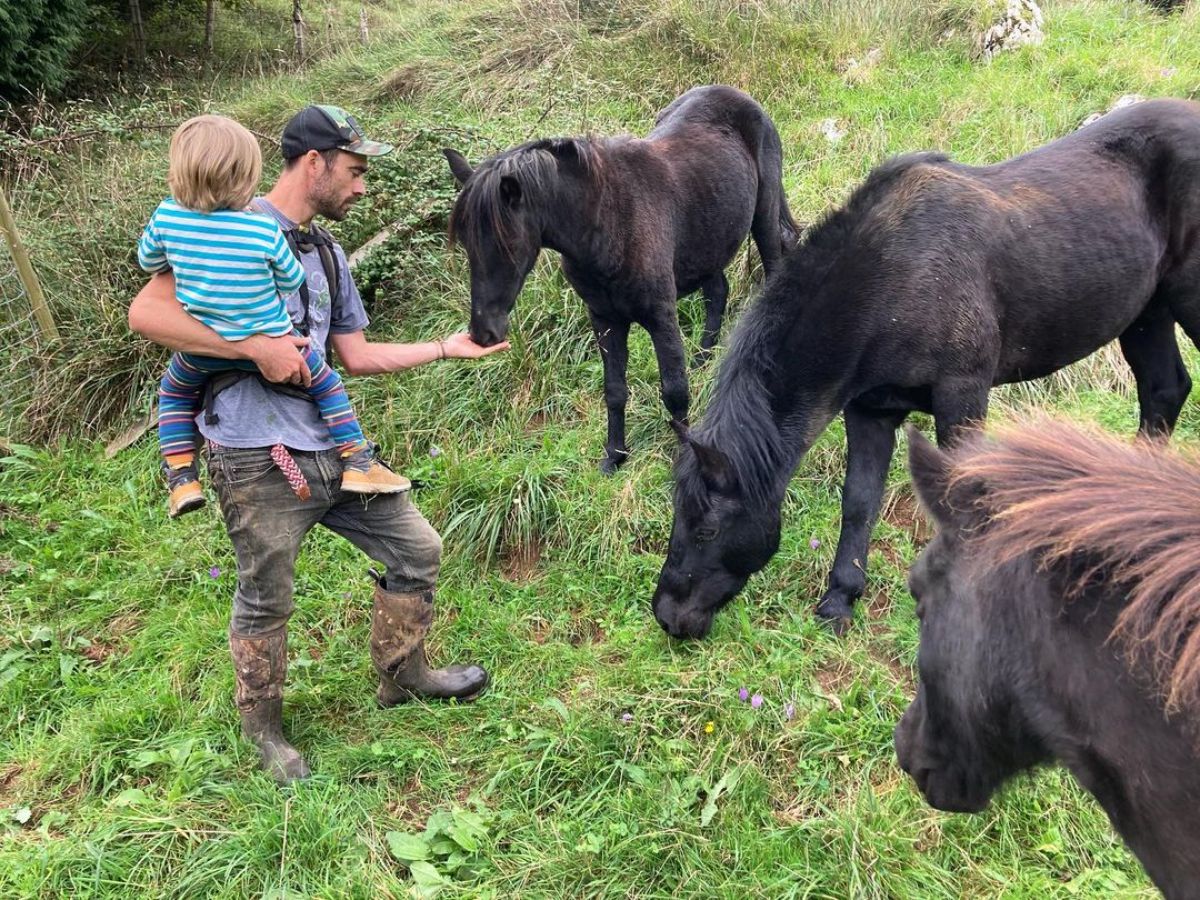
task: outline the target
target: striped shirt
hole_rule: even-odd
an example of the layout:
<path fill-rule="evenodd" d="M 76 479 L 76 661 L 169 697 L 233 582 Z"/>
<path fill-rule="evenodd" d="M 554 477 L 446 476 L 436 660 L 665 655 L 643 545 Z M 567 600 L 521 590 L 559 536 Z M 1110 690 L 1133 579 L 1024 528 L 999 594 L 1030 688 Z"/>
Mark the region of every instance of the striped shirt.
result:
<path fill-rule="evenodd" d="M 138 262 L 146 272 L 157 273 L 170 269 L 174 272 L 177 298 L 187 311 L 227 340 L 238 341 L 258 333 L 276 336 L 291 333 L 294 327 L 282 299 L 300 288 L 306 277 L 276 221 L 268 215 L 227 209 L 206 213 L 189 210 L 168 197 L 158 206 L 145 228 L 138 246 Z"/>

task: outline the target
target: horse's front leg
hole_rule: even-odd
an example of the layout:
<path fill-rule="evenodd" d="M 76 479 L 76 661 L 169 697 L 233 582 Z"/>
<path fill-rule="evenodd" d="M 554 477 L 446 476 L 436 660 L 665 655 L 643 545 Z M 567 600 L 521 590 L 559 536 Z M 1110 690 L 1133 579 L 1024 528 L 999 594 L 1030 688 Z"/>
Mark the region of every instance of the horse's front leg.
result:
<path fill-rule="evenodd" d="M 625 440 L 625 413 L 628 397 L 626 373 L 627 366 L 629 322 L 604 318 L 592 313 L 591 321 L 602 358 L 604 374 L 604 392 L 608 422 L 608 433 L 604 456 L 599 465 L 602 474 L 612 475 L 629 455 Z"/>
<path fill-rule="evenodd" d="M 896 430 L 908 413 L 881 413 L 864 409 L 851 402 L 844 411 L 847 446 L 847 470 L 843 486 L 841 531 L 828 587 L 816 609 L 817 616 L 828 621 L 838 635 L 844 633 L 851 623 L 854 603 L 865 591 L 867 560 L 871 531 L 878 515 L 891 458 L 894 450 Z"/>
<path fill-rule="evenodd" d="M 661 398 L 671 418 L 683 424 L 687 423 L 689 399 L 684 347 L 673 301 L 659 305 L 655 317 L 644 324 L 651 338 L 658 364 L 660 376 Z"/>

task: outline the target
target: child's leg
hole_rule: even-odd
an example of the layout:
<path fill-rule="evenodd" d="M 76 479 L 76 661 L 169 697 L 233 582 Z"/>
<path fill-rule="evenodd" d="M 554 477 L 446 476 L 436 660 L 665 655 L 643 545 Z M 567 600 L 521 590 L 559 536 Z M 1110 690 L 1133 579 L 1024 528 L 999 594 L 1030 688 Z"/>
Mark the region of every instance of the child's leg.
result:
<path fill-rule="evenodd" d="M 342 456 L 346 456 L 367 447 L 367 443 L 340 377 L 324 360 L 320 354 L 310 347 L 303 352 L 312 377 L 311 384 L 306 390 L 315 402 L 333 440 L 337 443 Z"/>
<path fill-rule="evenodd" d="M 200 407 L 204 384 L 211 373 L 228 369 L 231 361 L 214 359 L 175 352 L 160 383 L 158 415 L 158 432 L 161 455 L 165 458 L 169 467 L 174 468 L 192 464 L 198 440 L 194 419 Z"/>
<path fill-rule="evenodd" d="M 312 375 L 312 382 L 307 391 L 316 403 L 333 440 L 337 442 L 344 465 L 341 489 L 346 492 L 362 494 L 398 493 L 411 489 L 411 481 L 395 472 L 375 458 L 362 432 L 340 378 L 324 361 L 318 353 L 309 348 L 305 352 L 305 358 Z"/>

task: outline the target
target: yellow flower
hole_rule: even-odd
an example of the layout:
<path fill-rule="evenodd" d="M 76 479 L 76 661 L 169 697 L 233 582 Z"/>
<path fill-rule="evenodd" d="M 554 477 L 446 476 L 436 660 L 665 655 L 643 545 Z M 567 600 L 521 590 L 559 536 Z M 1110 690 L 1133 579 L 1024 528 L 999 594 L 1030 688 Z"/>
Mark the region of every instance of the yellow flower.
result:
<path fill-rule="evenodd" d="M 705 734 L 713 734 L 715 726 L 713 721 L 707 721 L 704 727 Z"/>

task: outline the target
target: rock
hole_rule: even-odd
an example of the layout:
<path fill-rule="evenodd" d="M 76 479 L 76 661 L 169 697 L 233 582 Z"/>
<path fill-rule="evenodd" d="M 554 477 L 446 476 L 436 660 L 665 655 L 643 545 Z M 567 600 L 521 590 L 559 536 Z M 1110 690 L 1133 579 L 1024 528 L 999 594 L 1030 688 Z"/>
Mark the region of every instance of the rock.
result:
<path fill-rule="evenodd" d="M 1014 49 L 1026 45 L 1038 45 L 1044 40 L 1042 11 L 1033 0 L 1009 0 L 1004 16 L 980 36 L 976 44 L 975 55 L 989 61 L 998 53 Z"/>
<path fill-rule="evenodd" d="M 847 130 L 838 128 L 838 120 L 835 118 L 827 118 L 820 123 L 819 130 L 831 144 L 836 144 L 842 140 L 847 133 Z"/>
<path fill-rule="evenodd" d="M 1133 93 L 1123 95 L 1116 100 L 1106 111 L 1092 113 L 1081 123 L 1080 127 L 1084 127 L 1091 124 L 1111 112 L 1126 107 L 1142 102 L 1148 98 L 1139 94 Z"/>

